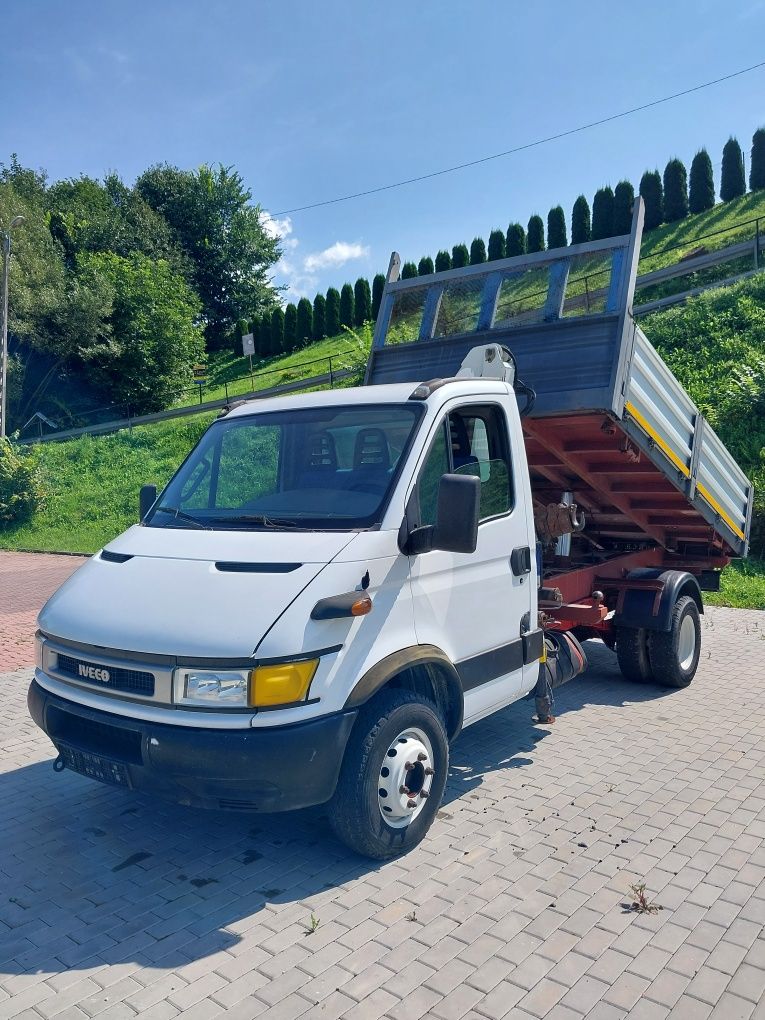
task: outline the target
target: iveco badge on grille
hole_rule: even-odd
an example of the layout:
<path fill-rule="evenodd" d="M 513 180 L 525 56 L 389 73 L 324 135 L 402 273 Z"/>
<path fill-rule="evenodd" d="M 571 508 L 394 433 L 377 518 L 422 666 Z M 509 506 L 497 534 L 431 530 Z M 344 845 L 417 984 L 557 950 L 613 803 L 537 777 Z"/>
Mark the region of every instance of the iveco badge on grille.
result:
<path fill-rule="evenodd" d="M 110 682 L 110 672 L 106 669 L 80 663 L 78 667 L 79 675 L 85 679 L 96 680 L 106 683 Z"/>

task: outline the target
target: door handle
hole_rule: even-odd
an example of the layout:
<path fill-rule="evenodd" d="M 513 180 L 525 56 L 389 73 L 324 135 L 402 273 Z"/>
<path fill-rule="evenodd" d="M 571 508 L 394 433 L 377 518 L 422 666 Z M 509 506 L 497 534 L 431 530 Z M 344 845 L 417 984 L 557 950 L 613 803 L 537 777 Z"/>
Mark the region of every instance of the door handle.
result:
<path fill-rule="evenodd" d="M 516 576 L 521 576 L 531 572 L 531 552 L 529 546 L 515 548 L 511 554 L 510 560 L 512 572 Z"/>

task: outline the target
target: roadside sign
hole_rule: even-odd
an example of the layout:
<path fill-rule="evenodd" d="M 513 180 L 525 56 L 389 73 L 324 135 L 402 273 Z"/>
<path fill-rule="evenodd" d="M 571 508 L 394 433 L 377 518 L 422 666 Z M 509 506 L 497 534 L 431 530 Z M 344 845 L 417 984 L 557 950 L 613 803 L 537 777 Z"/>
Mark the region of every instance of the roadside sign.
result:
<path fill-rule="evenodd" d="M 207 381 L 207 371 L 206 366 L 198 364 L 193 367 L 193 373 L 194 383 L 200 386 L 200 387 L 206 385 Z"/>
<path fill-rule="evenodd" d="M 242 340 L 243 356 L 252 356 L 255 352 L 254 336 L 251 332 L 242 336 Z"/>

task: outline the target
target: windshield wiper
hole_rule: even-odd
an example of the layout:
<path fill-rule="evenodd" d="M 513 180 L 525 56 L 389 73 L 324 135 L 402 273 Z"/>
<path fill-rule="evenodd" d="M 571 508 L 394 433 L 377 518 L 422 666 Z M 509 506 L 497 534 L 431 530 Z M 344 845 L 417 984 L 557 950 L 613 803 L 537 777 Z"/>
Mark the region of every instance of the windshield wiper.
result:
<path fill-rule="evenodd" d="M 183 511 L 177 507 L 163 505 L 156 508 L 156 512 L 161 511 L 172 515 L 176 518 L 190 523 L 199 528 L 206 530 L 211 530 L 208 525 L 203 523 L 193 516 Z"/>
<path fill-rule="evenodd" d="M 212 518 L 217 522 L 225 523 L 227 522 L 242 523 L 244 522 L 261 524 L 266 527 L 275 528 L 300 528 L 300 524 L 292 520 L 275 518 L 262 514 L 241 514 L 229 516 Z"/>

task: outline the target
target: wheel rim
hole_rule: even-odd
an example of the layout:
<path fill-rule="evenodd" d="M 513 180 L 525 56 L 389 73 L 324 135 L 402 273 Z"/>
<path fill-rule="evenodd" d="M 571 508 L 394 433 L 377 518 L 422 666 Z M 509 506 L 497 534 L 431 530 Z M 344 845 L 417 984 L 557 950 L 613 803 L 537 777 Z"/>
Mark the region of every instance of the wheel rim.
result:
<path fill-rule="evenodd" d="M 696 648 L 696 630 L 692 616 L 689 614 L 684 617 L 680 629 L 678 644 L 678 655 L 680 668 L 685 672 L 691 668 L 695 654 Z"/>
<path fill-rule="evenodd" d="M 390 744 L 383 758 L 378 783 L 378 804 L 381 815 L 390 827 L 401 828 L 408 826 L 423 810 L 430 792 L 435 774 L 432 745 L 426 733 L 419 728 L 409 728 L 398 735 Z"/>

